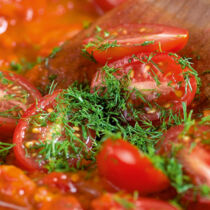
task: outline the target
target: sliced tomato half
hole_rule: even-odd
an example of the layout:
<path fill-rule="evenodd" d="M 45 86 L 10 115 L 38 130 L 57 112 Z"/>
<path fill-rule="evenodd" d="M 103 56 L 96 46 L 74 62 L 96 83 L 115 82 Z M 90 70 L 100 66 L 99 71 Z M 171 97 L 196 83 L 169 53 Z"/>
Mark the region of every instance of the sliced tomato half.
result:
<path fill-rule="evenodd" d="M 31 171 L 38 170 L 43 170 L 45 167 L 53 157 L 56 152 L 58 155 L 62 153 L 64 158 L 70 166 L 74 166 L 80 160 L 80 156 L 81 152 L 86 151 L 90 149 L 92 145 L 92 140 L 95 136 L 95 133 L 91 130 L 85 128 L 86 135 L 86 139 L 83 135 L 83 132 L 81 127 L 68 124 L 68 116 L 65 116 L 61 110 L 64 108 L 63 105 L 59 105 L 58 101 L 63 100 L 60 98 L 63 90 L 58 90 L 51 94 L 50 94 L 42 98 L 38 103 L 34 103 L 25 113 L 22 118 L 19 122 L 15 130 L 13 139 L 15 156 L 20 166 L 27 170 Z M 71 130 L 71 136 L 66 136 L 67 129 Z M 63 148 L 66 144 L 69 146 Z M 70 155 L 73 154 L 74 158 Z M 65 124 L 64 121 L 64 117 L 65 119 Z"/>
<path fill-rule="evenodd" d="M 29 106 L 37 100 L 41 98 L 41 95 L 37 89 L 24 78 L 22 76 L 12 73 L 0 71 L 0 131 L 1 137 L 9 138 L 12 137 L 14 130 L 21 115 L 26 111 Z"/>
<path fill-rule="evenodd" d="M 138 108 L 144 111 L 141 117 L 143 116 L 148 119 L 153 121 L 159 119 L 160 115 L 160 108 L 171 109 L 175 111 L 181 110 L 183 105 L 182 106 L 183 101 L 188 106 L 192 101 L 195 95 L 197 87 L 196 80 L 194 74 L 191 69 L 180 64 L 181 57 L 173 54 L 163 53 L 159 53 L 155 54 L 151 53 L 152 54 L 137 54 L 134 58 L 133 56 L 129 57 L 129 56 L 109 64 L 109 68 L 113 68 L 116 70 L 113 74 L 116 78 L 120 80 L 127 75 L 130 77 L 128 90 L 129 89 L 133 90 L 134 94 L 131 95 L 130 101 Z M 100 71 L 96 73 L 92 81 L 91 87 L 92 91 L 106 85 L 105 83 L 106 73 L 102 68 Z M 137 94 L 140 93 L 140 96 Z"/>
<path fill-rule="evenodd" d="M 107 29 L 108 30 L 98 29 L 100 31 L 93 37 L 87 39 L 83 42 L 85 50 L 94 57 L 97 62 L 103 64 L 117 60 L 126 56 L 138 53 L 147 52 L 176 52 L 184 48 L 188 40 L 188 31 L 184 29 L 169 26 L 154 24 L 124 24 L 116 27 Z"/>
<path fill-rule="evenodd" d="M 101 149 L 97 156 L 97 161 L 98 167 L 100 174 L 106 178 L 115 185 L 121 189 L 131 192 L 137 190 L 141 195 L 150 193 L 159 192 L 169 187 L 169 181 L 167 177 L 161 170 L 156 168 L 152 163 L 150 159 L 140 152 L 137 148 L 126 141 L 121 139 L 114 140 L 112 139 L 107 139 L 102 145 Z"/>
<path fill-rule="evenodd" d="M 173 150 L 177 148 L 176 156 L 179 162 L 183 165 L 184 171 L 191 179 L 193 183 L 197 186 L 196 191 L 190 191 L 186 193 L 183 199 L 187 204 L 191 206 L 190 210 L 191 209 L 204 209 L 204 206 L 206 209 L 210 208 L 210 199 L 209 194 L 203 195 L 202 188 L 210 188 L 210 148 L 209 144 L 210 136 L 210 126 L 196 124 L 189 127 L 183 125 L 172 127 L 164 136 L 162 141 L 159 146 L 159 154 L 166 155 L 170 155 Z"/>

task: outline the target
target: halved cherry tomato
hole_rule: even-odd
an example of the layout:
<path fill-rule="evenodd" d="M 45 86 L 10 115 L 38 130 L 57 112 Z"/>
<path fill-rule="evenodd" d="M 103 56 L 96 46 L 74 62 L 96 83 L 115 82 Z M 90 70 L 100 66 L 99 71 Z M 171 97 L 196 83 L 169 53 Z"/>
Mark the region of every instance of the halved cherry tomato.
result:
<path fill-rule="evenodd" d="M 105 193 L 103 195 L 96 199 L 92 201 L 92 209 L 95 210 L 105 210 L 109 209 L 120 210 L 130 209 L 131 210 L 154 210 L 158 209 L 163 210 L 176 210 L 176 208 L 166 202 L 161 201 L 159 200 L 148 198 L 139 198 L 135 199 L 130 196 L 125 194 L 126 195 Z"/>
<path fill-rule="evenodd" d="M 204 125 L 195 124 L 188 128 L 183 125 L 177 126 L 170 128 L 166 134 L 164 135 L 163 140 L 159 145 L 160 149 L 159 150 L 159 154 L 166 155 L 170 155 L 173 149 L 179 148 L 177 152 L 176 151 L 176 156 L 179 161 L 183 166 L 185 172 L 191 179 L 194 184 L 198 186 L 198 190 L 197 196 L 194 192 L 188 191 L 184 197 L 188 204 L 193 204 L 197 199 L 197 208 L 192 209 L 202 209 L 198 207 L 204 206 L 210 208 L 210 201 L 209 197 L 210 195 L 206 197 L 200 192 L 199 187 L 203 185 L 210 187 L 210 147 L 208 143 L 210 139 L 210 126 Z"/>
<path fill-rule="evenodd" d="M 60 99 L 61 101 L 60 95 L 63 90 L 58 90 L 51 94 L 50 94 L 42 98 L 38 103 L 34 103 L 25 113 L 22 118 L 19 122 L 15 130 L 13 141 L 15 145 L 14 148 L 14 153 L 18 162 L 21 166 L 27 170 L 31 171 L 43 169 L 43 168 L 48 162 L 43 155 L 39 153 L 42 148 L 37 148 L 37 144 L 38 146 L 41 141 L 43 143 L 47 141 L 56 143 L 56 142 L 68 139 L 65 134 L 64 125 L 62 121 L 63 117 L 69 117 L 63 116 L 63 112 L 56 115 L 56 107 Z M 80 127 L 69 125 L 74 131 L 74 135 L 77 140 L 74 142 L 71 143 L 79 148 L 83 148 L 90 149 L 92 145 L 92 139 L 90 139 L 95 137 L 95 133 L 91 130 L 87 130 L 87 139 L 81 138 L 82 134 L 82 130 Z M 78 158 L 65 157 L 69 160 L 69 165 L 75 165 L 79 158 L 79 151 L 78 153 Z M 55 115 L 53 120 L 53 114 Z M 50 150 L 49 152 L 54 152 Z"/>
<path fill-rule="evenodd" d="M 43 203 L 41 208 L 39 209 L 42 210 L 51 210 L 49 209 L 58 210 L 83 210 L 83 209 L 80 204 L 78 200 L 77 200 L 75 196 L 70 195 L 68 196 L 57 196 L 52 199 L 52 200 L 47 202 L 47 201 Z"/>
<path fill-rule="evenodd" d="M 115 7 L 121 3 L 125 1 L 126 0 L 95 0 L 95 1 L 99 7 L 105 11 L 111 10 L 111 9 Z"/>
<path fill-rule="evenodd" d="M 136 190 L 141 194 L 146 194 L 161 191 L 165 189 L 169 186 L 169 181 L 165 174 L 154 166 L 149 158 L 144 155 L 135 147 L 128 142 L 121 139 L 114 140 L 112 139 L 107 139 L 103 144 L 101 149 L 97 156 L 97 161 L 99 173 L 105 177 L 115 185 L 120 188 L 125 190 L 129 192 L 132 192 Z"/>
<path fill-rule="evenodd" d="M 150 120 L 154 121 L 159 119 L 160 110 L 159 110 L 158 106 L 168 109 L 172 109 L 175 111 L 181 110 L 183 105 L 182 104 L 184 101 L 188 106 L 191 103 L 195 95 L 197 87 L 196 80 L 191 70 L 187 67 L 183 68 L 179 63 L 180 57 L 171 54 L 163 53 L 159 53 L 155 54 L 137 54 L 135 58 L 131 57 L 126 57 L 113 63 L 109 64 L 109 67 L 114 67 L 117 71 L 113 73 L 117 79 L 121 79 L 124 76 L 130 74 L 129 89 L 134 89 L 140 92 L 144 100 L 136 95 L 134 90 L 134 93 L 130 99 L 135 106 L 141 108 L 141 110 L 143 106 L 144 113 L 145 111 L 144 117 Z M 103 69 L 96 73 L 92 81 L 91 85 L 92 91 L 96 88 L 104 85 L 104 80 L 105 73 Z"/>
<path fill-rule="evenodd" d="M 95 37 L 90 38 L 86 39 L 83 43 L 85 48 L 89 54 L 92 54 L 96 61 L 103 64 L 117 60 L 126 56 L 138 53 L 147 52 L 176 52 L 182 49 L 186 44 L 188 40 L 188 31 L 184 29 L 162 25 L 154 24 L 127 24 L 123 25 L 120 25 L 114 28 L 107 29 L 97 33 Z"/>
<path fill-rule="evenodd" d="M 13 73 L 5 72 L 0 72 L 0 92 L 1 96 L 0 101 L 0 131 L 1 137 L 3 137 L 7 138 L 12 137 L 13 133 L 18 121 L 19 117 L 26 111 L 29 106 L 37 100 L 41 98 L 41 95 L 37 89 L 24 78 L 20 76 Z"/>

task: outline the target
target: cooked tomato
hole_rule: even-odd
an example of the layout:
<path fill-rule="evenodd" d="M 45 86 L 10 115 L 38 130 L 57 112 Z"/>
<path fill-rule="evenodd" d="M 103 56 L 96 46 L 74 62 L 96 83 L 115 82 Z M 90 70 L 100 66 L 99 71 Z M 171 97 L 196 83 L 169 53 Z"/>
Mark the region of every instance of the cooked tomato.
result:
<path fill-rule="evenodd" d="M 210 127 L 206 125 L 200 125 L 196 124 L 189 127 L 189 128 L 183 125 L 172 127 L 164 136 L 163 140 L 159 146 L 159 153 L 162 154 L 170 155 L 173 149 L 179 148 L 176 154 L 176 156 L 179 161 L 183 166 L 185 172 L 191 179 L 194 184 L 198 186 L 198 191 L 197 195 L 193 192 L 189 191 L 184 197 L 189 203 L 193 202 L 197 199 L 198 203 L 203 206 L 208 206 L 210 209 L 210 200 L 208 196 L 206 197 L 202 195 L 202 191 L 199 187 L 205 186 L 210 187 L 210 147 L 208 143 L 210 139 Z"/>
<path fill-rule="evenodd" d="M 51 209 L 56 210 L 83 210 L 79 202 L 76 198 L 77 197 L 71 196 L 58 196 L 54 198 L 49 202 L 49 200 L 47 203 L 47 201 L 43 203 L 41 208 L 39 209 L 42 210 L 47 210 Z"/>
<path fill-rule="evenodd" d="M 91 138 L 95 135 L 93 131 L 87 130 L 86 133 L 87 138 L 81 137 L 83 133 L 82 129 L 80 127 L 71 125 L 67 123 L 68 116 L 64 116 L 61 110 L 64 108 L 62 104 L 60 107 L 58 101 L 63 99 L 60 98 L 61 90 L 57 90 L 52 94 L 50 94 L 42 98 L 38 103 L 34 103 L 25 113 L 21 120 L 19 122 L 15 130 L 13 141 L 15 145 L 14 150 L 15 155 L 17 160 L 22 167 L 30 171 L 41 169 L 48 163 L 50 158 L 57 152 L 57 155 L 62 155 L 68 160 L 70 165 L 74 165 L 78 161 L 81 150 L 84 149 L 88 150 L 92 146 L 92 142 Z M 68 141 L 65 133 L 67 132 L 64 128 L 64 117 L 67 125 L 65 125 L 68 129 L 72 131 L 72 135 Z M 61 148 L 64 144 L 68 144 L 66 148 L 72 148 L 71 152 L 67 150 Z M 56 142 L 61 143 L 62 140 L 62 144 L 56 148 Z M 74 156 L 73 158 L 70 154 L 73 154 L 78 155 L 78 158 Z M 61 154 L 63 150 L 64 154 Z"/>
<path fill-rule="evenodd" d="M 99 7 L 105 11 L 111 10 L 111 9 L 115 7 L 121 3 L 125 1 L 126 0 L 95 0 L 95 1 Z"/>
<path fill-rule="evenodd" d="M 75 186 L 70 177 L 68 174 L 60 172 L 55 172 L 45 175 L 41 181 L 42 186 L 43 184 L 46 185 L 51 188 L 60 190 L 61 192 L 66 193 L 70 192 L 75 193 L 77 190 Z"/>
<path fill-rule="evenodd" d="M 176 52 L 182 49 L 186 44 L 188 40 L 188 31 L 184 29 L 154 24 L 128 24 L 124 25 L 120 25 L 114 28 L 99 31 L 96 36 L 88 39 L 84 40 L 84 46 L 88 53 L 92 55 L 96 61 L 102 64 L 113 61 L 117 60 L 125 56 L 143 52 Z"/>
<path fill-rule="evenodd" d="M 100 197 L 92 201 L 92 206 L 93 210 L 105 210 L 109 209 L 122 210 L 128 209 L 135 210 L 139 209 L 144 210 L 152 210 L 156 209 L 167 210 L 176 210 L 176 208 L 165 202 L 159 200 L 146 198 L 139 198 L 135 199 L 128 195 L 115 194 L 105 193 Z"/>
<path fill-rule="evenodd" d="M 0 103 L 0 131 L 1 137 L 12 137 L 13 133 L 18 121 L 19 117 L 26 111 L 30 104 L 34 103 L 34 102 L 40 98 L 41 98 L 41 95 L 37 89 L 25 79 L 22 77 L 13 73 L 4 72 L 0 72 L 0 92 L 1 96 Z"/>
<path fill-rule="evenodd" d="M 182 103 L 185 102 L 187 106 L 191 103 L 195 95 L 197 87 L 196 80 L 193 74 L 194 74 L 188 67 L 184 67 L 179 64 L 181 57 L 170 54 L 164 53 L 159 53 L 157 54 L 137 54 L 135 58 L 131 57 L 126 57 L 110 64 L 109 67 L 113 67 L 117 70 L 113 74 L 117 77 L 115 78 L 121 79 L 127 75 L 130 75 L 129 88 L 134 90 L 132 95 L 130 99 L 133 104 L 138 108 L 142 110 L 142 106 L 145 114 L 139 117 L 143 116 L 148 119 L 153 121 L 159 119 L 160 112 L 160 107 L 177 111 L 182 109 Z M 105 74 L 102 68 L 102 70 L 96 73 L 91 85 L 92 89 L 97 88 L 103 85 L 106 85 L 104 80 Z M 141 97 L 136 93 L 136 89 L 140 93 Z"/>
<path fill-rule="evenodd" d="M 122 189 L 127 191 L 132 192 L 136 190 L 141 194 L 146 194 L 154 192 L 158 192 L 165 189 L 169 186 L 169 181 L 165 174 L 154 166 L 149 158 L 144 155 L 135 147 L 128 142 L 121 139 L 114 140 L 112 139 L 107 139 L 103 144 L 101 149 L 97 156 L 97 161 L 98 167 L 100 174 L 104 176 L 115 185 Z"/>
<path fill-rule="evenodd" d="M 31 195 L 33 194 L 36 188 L 36 186 L 34 182 L 28 177 L 27 177 L 23 171 L 19 169 L 14 166 L 9 166 L 3 165 L 1 166 L 0 167 L 0 202 L 3 201 L 13 204 L 24 206 L 29 208 L 30 204 Z M 9 208 L 12 205 L 8 205 Z M 0 205 L 1 207 L 1 202 Z"/>

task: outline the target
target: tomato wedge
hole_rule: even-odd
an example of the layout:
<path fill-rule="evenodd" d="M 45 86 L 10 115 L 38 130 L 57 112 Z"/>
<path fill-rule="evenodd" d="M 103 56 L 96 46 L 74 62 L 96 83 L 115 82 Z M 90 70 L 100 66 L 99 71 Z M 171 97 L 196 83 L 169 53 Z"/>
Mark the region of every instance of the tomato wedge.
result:
<path fill-rule="evenodd" d="M 15 130 L 13 139 L 14 147 L 14 153 L 17 160 L 21 167 L 27 170 L 31 171 L 38 170 L 43 170 L 47 164 L 48 165 L 50 161 L 55 161 L 60 158 L 62 158 L 60 164 L 67 163 L 71 166 L 76 164 L 80 160 L 80 156 L 84 151 L 88 151 L 92 145 L 92 140 L 95 136 L 95 133 L 91 130 L 85 129 L 87 139 L 82 137 L 83 132 L 82 128 L 78 126 L 74 126 L 68 123 L 68 116 L 65 116 L 61 110 L 64 108 L 63 105 L 59 106 L 59 101 L 62 101 L 62 90 L 58 90 L 51 94 L 50 94 L 42 98 L 39 102 L 32 105 L 25 113 L 22 118 L 19 122 Z M 69 136 L 65 135 L 70 132 Z"/>
<path fill-rule="evenodd" d="M 100 8 L 105 11 L 111 10 L 112 9 L 117 6 L 121 3 L 125 1 L 126 0 L 95 0 L 95 1 Z"/>
<path fill-rule="evenodd" d="M 192 101 L 195 95 L 197 87 L 195 76 L 194 77 L 195 72 L 188 68 L 178 63 L 183 59 L 177 55 L 165 53 L 159 53 L 155 54 L 138 54 L 134 57 L 126 57 L 122 59 L 109 64 L 109 68 L 114 68 L 117 70 L 113 73 L 116 78 L 121 80 L 125 75 L 130 75 L 129 88 L 135 90 L 139 91 L 141 98 L 134 92 L 130 99 L 135 106 L 140 109 L 144 111 L 144 117 L 152 121 L 158 120 L 160 116 L 160 107 L 167 109 L 171 109 L 175 111 L 181 110 L 183 105 L 182 106 L 183 101 L 188 106 Z M 103 69 L 96 73 L 92 81 L 91 86 L 92 91 L 97 88 L 106 85 L 104 80 L 106 72 Z"/>
<path fill-rule="evenodd" d="M 37 89 L 24 78 L 20 76 L 13 73 L 5 72 L 0 71 L 0 92 L 1 96 L 0 101 L 0 131 L 1 137 L 5 138 L 9 138 L 12 137 L 13 133 L 18 121 L 19 117 L 26 111 L 30 104 L 34 103 L 37 100 L 41 98 L 41 95 Z"/>
<path fill-rule="evenodd" d="M 106 30 L 98 29 L 99 32 L 93 37 L 87 39 L 83 41 L 84 48 L 88 53 L 94 57 L 97 62 L 103 64 L 117 60 L 126 56 L 138 53 L 147 52 L 176 52 L 184 48 L 188 40 L 188 31 L 184 29 L 169 26 L 154 24 L 123 24 L 125 25 L 120 25 L 114 28 L 110 28 Z"/>
<path fill-rule="evenodd" d="M 149 158 L 144 155 L 135 147 L 128 142 L 121 139 L 114 140 L 112 139 L 107 139 L 102 145 L 101 149 L 97 156 L 97 161 L 99 173 L 110 181 L 115 185 L 121 189 L 131 192 L 137 190 L 141 195 L 155 192 L 159 192 L 165 189 L 169 186 L 169 181 L 165 174 L 160 170 L 154 167 L 152 163 Z"/>
<path fill-rule="evenodd" d="M 95 210 L 105 210 L 109 209 L 122 210 L 128 209 L 135 210 L 153 210 L 157 209 L 166 210 L 176 210 L 176 208 L 166 202 L 161 201 L 159 200 L 148 198 L 139 198 L 135 199 L 130 196 L 125 194 L 126 195 L 105 193 L 103 195 L 96 199 L 92 201 L 92 209 Z"/>
<path fill-rule="evenodd" d="M 178 147 L 181 148 L 177 151 L 176 156 L 179 161 L 183 166 L 185 172 L 191 179 L 194 184 L 198 186 L 198 190 L 197 196 L 194 192 L 188 191 L 184 197 L 188 204 L 193 203 L 197 200 L 197 210 L 202 208 L 198 208 L 198 206 L 204 206 L 210 208 L 210 199 L 208 194 L 204 196 L 202 191 L 202 187 L 206 187 L 210 189 L 210 148 L 209 144 L 210 136 L 210 126 L 205 125 L 201 125 L 197 124 L 192 125 L 188 128 L 183 125 L 173 127 L 165 134 L 160 146 L 159 153 L 160 154 L 170 155 L 173 147 L 174 148 Z"/>

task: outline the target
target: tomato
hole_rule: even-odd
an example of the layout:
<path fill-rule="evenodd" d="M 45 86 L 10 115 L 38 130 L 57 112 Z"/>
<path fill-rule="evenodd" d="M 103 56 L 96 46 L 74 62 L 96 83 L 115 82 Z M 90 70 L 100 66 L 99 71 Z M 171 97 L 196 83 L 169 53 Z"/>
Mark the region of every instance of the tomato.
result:
<path fill-rule="evenodd" d="M 144 155 L 135 147 L 128 142 L 121 139 L 114 140 L 112 139 L 107 139 L 103 144 L 101 149 L 97 156 L 97 161 L 99 173 L 105 177 L 115 185 L 121 189 L 123 189 L 129 192 L 132 192 L 136 190 L 141 194 L 146 194 L 161 191 L 165 189 L 169 186 L 169 181 L 165 174 L 160 170 L 154 167 L 150 159 Z"/>
<path fill-rule="evenodd" d="M 27 177 L 23 171 L 19 169 L 14 166 L 1 165 L 0 168 L 0 201 L 10 202 L 8 203 L 13 204 L 24 206 L 30 206 L 30 198 L 35 190 L 36 189 L 36 185 L 35 184 L 31 179 Z M 0 205 L 1 207 L 1 202 Z"/>
<path fill-rule="evenodd" d="M 0 103 L 0 131 L 1 137 L 3 137 L 7 138 L 12 137 L 13 133 L 18 121 L 19 116 L 23 114 L 26 111 L 30 104 L 34 103 L 37 99 L 41 98 L 41 95 L 37 89 L 25 79 L 22 77 L 13 73 L 4 72 L 0 72 L 0 92 L 1 96 Z"/>
<path fill-rule="evenodd" d="M 120 25 L 114 28 L 107 29 L 97 33 L 95 37 L 89 38 L 83 41 L 84 46 L 88 53 L 93 55 L 96 61 L 103 64 L 117 60 L 126 56 L 138 53 L 147 52 L 176 52 L 184 48 L 188 40 L 188 31 L 184 29 L 162 25 L 154 24 L 123 24 L 125 25 Z"/>
<path fill-rule="evenodd" d="M 40 210 L 47 210 L 51 209 L 56 210 L 83 210 L 83 209 L 80 204 L 78 200 L 73 196 L 69 195 L 70 196 L 58 196 L 54 198 L 49 202 L 44 202 Z"/>
<path fill-rule="evenodd" d="M 41 184 L 47 185 L 49 187 L 60 190 L 62 192 L 66 193 L 70 192 L 75 193 L 77 190 L 68 174 L 60 172 L 55 172 L 48 174 L 43 177 Z"/>
<path fill-rule="evenodd" d="M 172 149 L 179 148 L 176 154 L 178 161 L 183 165 L 184 171 L 191 179 L 191 180 L 198 188 L 205 185 L 210 187 L 210 147 L 208 143 L 210 138 L 210 126 L 204 125 L 195 124 L 191 126 L 186 131 L 186 126 L 182 125 L 177 126 L 173 127 L 164 135 L 163 140 L 159 146 L 159 154 L 171 155 Z M 197 191 L 199 192 L 196 196 L 195 193 L 190 191 L 185 194 L 184 199 L 188 201 L 188 203 L 194 203 L 197 198 L 197 206 L 205 206 L 210 208 L 210 200 L 208 196 L 206 197 L 202 195 L 202 191 L 200 194 L 200 190 Z"/>
<path fill-rule="evenodd" d="M 81 128 L 77 126 L 69 125 L 71 124 L 65 125 L 69 130 L 73 129 L 73 133 L 69 140 L 67 140 L 66 133 L 67 132 L 64 128 L 64 124 L 63 120 L 68 118 L 68 116 L 64 116 L 63 113 L 58 113 L 56 110 L 57 108 L 62 110 L 63 105 L 59 106 L 57 101 L 61 100 L 61 90 L 57 90 L 52 94 L 50 94 L 42 98 L 38 103 L 34 103 L 25 113 L 22 118 L 19 122 L 15 130 L 13 141 L 15 145 L 14 148 L 14 153 L 19 164 L 25 169 L 30 171 L 39 170 L 43 169 L 45 165 L 49 162 L 50 157 L 54 157 L 56 152 L 56 151 L 60 151 L 57 153 L 58 157 L 62 152 L 64 152 L 63 156 L 69 161 L 69 165 L 75 165 L 79 159 L 79 155 L 82 151 L 82 149 L 89 150 L 92 145 L 92 138 L 94 138 L 95 134 L 92 130 L 87 130 L 87 139 L 81 138 L 83 132 Z M 57 142 L 65 141 L 63 144 L 55 148 Z M 78 157 L 72 157 L 71 154 L 78 155 Z M 70 153 L 69 149 L 72 144 L 72 150 Z M 61 147 L 67 144 L 66 148 Z M 42 151 L 46 149 L 46 152 Z M 49 157 L 48 155 L 53 155 Z"/>
<path fill-rule="evenodd" d="M 105 11 L 111 10 L 111 9 L 115 7 L 121 3 L 125 1 L 126 0 L 95 0 L 95 1 L 99 7 Z"/>
<path fill-rule="evenodd" d="M 95 210 L 105 210 L 109 209 L 122 210 L 128 209 L 137 210 L 152 210 L 156 209 L 167 210 L 176 210 L 176 208 L 165 202 L 159 200 L 147 198 L 139 198 L 135 199 L 128 195 L 127 195 L 104 193 L 103 195 L 96 199 L 92 201 L 92 209 Z"/>
<path fill-rule="evenodd" d="M 117 70 L 114 74 L 117 79 L 121 79 L 124 75 L 130 75 L 129 89 L 134 89 L 140 92 L 144 100 L 136 95 L 134 90 L 130 100 L 137 109 L 141 109 L 144 113 L 144 118 L 154 121 L 159 119 L 160 115 L 160 107 L 167 109 L 171 109 L 175 111 L 182 110 L 183 105 L 182 104 L 184 101 L 188 106 L 191 103 L 195 95 L 197 87 L 196 80 L 191 70 L 187 67 L 183 69 L 181 65 L 178 63 L 181 58 L 180 57 L 165 53 L 160 53 L 156 54 L 137 54 L 135 58 L 130 57 L 126 57 L 110 64 L 109 63 L 109 67 L 113 67 Z M 101 71 L 97 72 L 93 78 L 91 85 L 92 92 L 96 88 L 100 87 L 104 85 L 104 79 L 105 74 L 103 68 Z"/>

